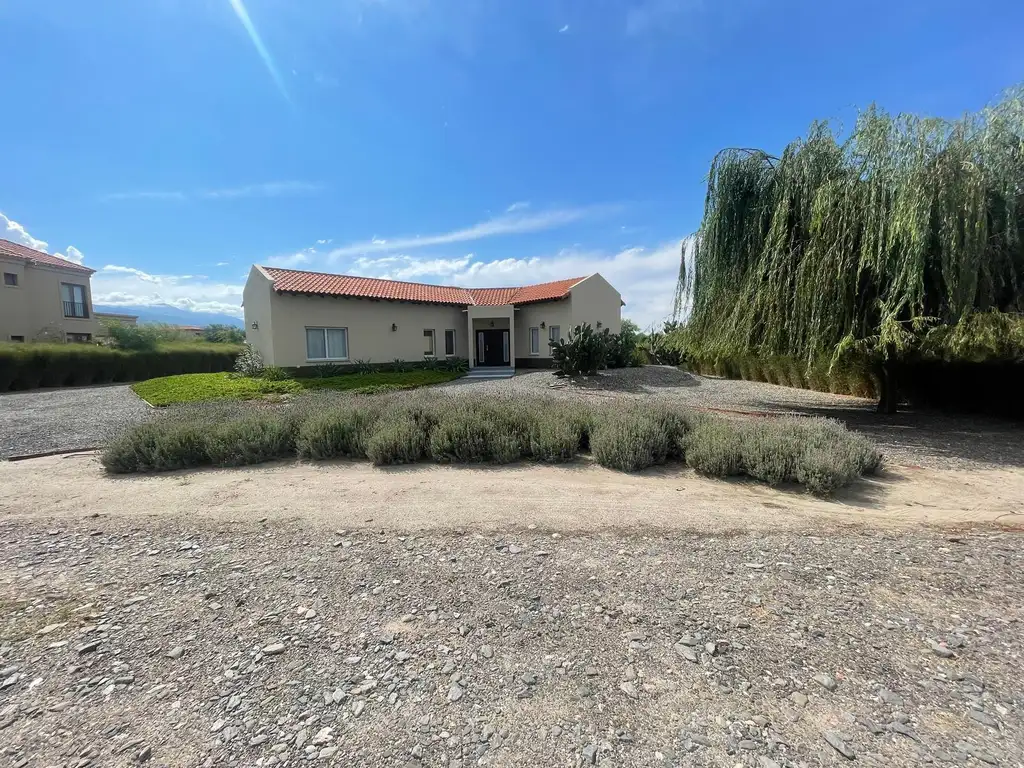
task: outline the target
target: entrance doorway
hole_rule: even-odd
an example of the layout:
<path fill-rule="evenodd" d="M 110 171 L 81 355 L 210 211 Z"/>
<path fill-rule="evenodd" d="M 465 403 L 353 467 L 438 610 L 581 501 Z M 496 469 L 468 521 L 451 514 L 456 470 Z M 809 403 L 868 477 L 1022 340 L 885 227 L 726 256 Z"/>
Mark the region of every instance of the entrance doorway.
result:
<path fill-rule="evenodd" d="M 509 330 L 477 330 L 476 335 L 476 366 L 506 366 L 510 365 Z"/>

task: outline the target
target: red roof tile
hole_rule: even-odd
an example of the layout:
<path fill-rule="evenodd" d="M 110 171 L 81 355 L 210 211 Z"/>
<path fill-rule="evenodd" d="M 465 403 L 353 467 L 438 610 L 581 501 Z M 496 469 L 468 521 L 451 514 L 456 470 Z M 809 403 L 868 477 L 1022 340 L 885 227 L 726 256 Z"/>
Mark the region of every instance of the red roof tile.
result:
<path fill-rule="evenodd" d="M 45 265 L 59 267 L 63 269 L 90 274 L 96 272 L 94 270 L 67 260 L 58 256 L 51 255 L 4 239 L 0 239 L 0 254 L 28 262 L 34 262 Z"/>
<path fill-rule="evenodd" d="M 521 304 L 562 298 L 567 295 L 570 288 L 585 278 L 576 278 L 535 285 L 514 287 L 472 289 L 351 276 L 310 272 L 272 267 L 261 267 L 274 281 L 275 291 L 309 294 L 458 305 L 471 305 L 492 306 L 506 304 Z"/>

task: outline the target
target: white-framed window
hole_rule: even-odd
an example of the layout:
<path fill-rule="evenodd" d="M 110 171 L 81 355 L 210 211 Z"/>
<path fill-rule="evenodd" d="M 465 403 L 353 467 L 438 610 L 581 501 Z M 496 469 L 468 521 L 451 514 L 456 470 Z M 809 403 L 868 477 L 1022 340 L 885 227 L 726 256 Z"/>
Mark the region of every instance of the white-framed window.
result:
<path fill-rule="evenodd" d="M 540 355 L 540 331 L 539 327 L 532 327 L 529 329 L 530 339 L 530 355 Z"/>
<path fill-rule="evenodd" d="M 347 328 L 306 327 L 306 340 L 307 360 L 318 360 L 344 361 L 349 360 Z"/>
<path fill-rule="evenodd" d="M 550 325 L 549 328 L 549 341 L 553 341 L 557 342 L 561 339 L 560 332 L 560 326 L 556 325 Z"/>
<path fill-rule="evenodd" d="M 18 274 L 14 273 L 4 272 L 3 274 L 4 286 L 17 287 L 18 285 Z"/>
<path fill-rule="evenodd" d="M 450 357 L 456 355 L 456 333 L 455 329 L 446 329 L 444 338 L 445 344 L 445 355 Z"/>
<path fill-rule="evenodd" d="M 425 357 L 434 357 L 436 353 L 435 336 L 435 329 L 424 329 L 423 333 L 425 349 L 424 354 Z"/>

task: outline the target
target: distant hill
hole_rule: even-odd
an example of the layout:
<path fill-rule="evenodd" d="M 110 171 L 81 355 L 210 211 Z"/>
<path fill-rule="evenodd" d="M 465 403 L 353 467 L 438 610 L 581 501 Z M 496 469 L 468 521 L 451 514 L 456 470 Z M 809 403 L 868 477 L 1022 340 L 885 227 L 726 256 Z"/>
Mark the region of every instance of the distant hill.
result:
<path fill-rule="evenodd" d="M 123 314 L 138 315 L 140 323 L 165 323 L 177 325 L 184 325 L 205 326 L 213 324 L 222 324 L 243 327 L 243 320 L 230 315 L 216 313 L 187 311 L 168 305 L 144 306 L 112 306 L 97 304 L 93 306 L 95 312 L 106 312 Z"/>

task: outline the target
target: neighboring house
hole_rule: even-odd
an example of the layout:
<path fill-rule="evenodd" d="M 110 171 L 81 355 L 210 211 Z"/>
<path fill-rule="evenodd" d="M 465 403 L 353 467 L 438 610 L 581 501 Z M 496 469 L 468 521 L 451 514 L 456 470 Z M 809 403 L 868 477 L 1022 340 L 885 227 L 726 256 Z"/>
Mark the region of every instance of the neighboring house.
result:
<path fill-rule="evenodd" d="M 99 324 L 96 334 L 97 337 L 104 338 L 109 336 L 108 328 L 112 324 L 127 326 L 136 326 L 138 323 L 138 316 L 127 314 L 103 312 L 96 312 L 94 315 Z"/>
<path fill-rule="evenodd" d="M 247 341 L 260 352 L 266 364 L 287 367 L 366 360 L 378 363 L 459 357 L 468 360 L 471 367 L 550 367 L 549 338 L 565 338 L 570 328 L 583 323 L 615 333 L 620 332 L 622 300 L 619 293 L 599 274 L 529 286 L 471 289 L 253 266 L 245 285 L 243 300 Z"/>
<path fill-rule="evenodd" d="M 188 325 L 177 325 L 173 327 L 183 335 L 198 338 L 202 338 L 204 330 L 203 327 Z"/>
<path fill-rule="evenodd" d="M 99 325 L 92 310 L 90 280 L 93 270 L 58 257 L 28 248 L 19 244 L 0 239 L 0 269 L 3 281 L 0 287 L 0 341 L 61 340 L 79 342 L 91 341 L 99 331 Z"/>

